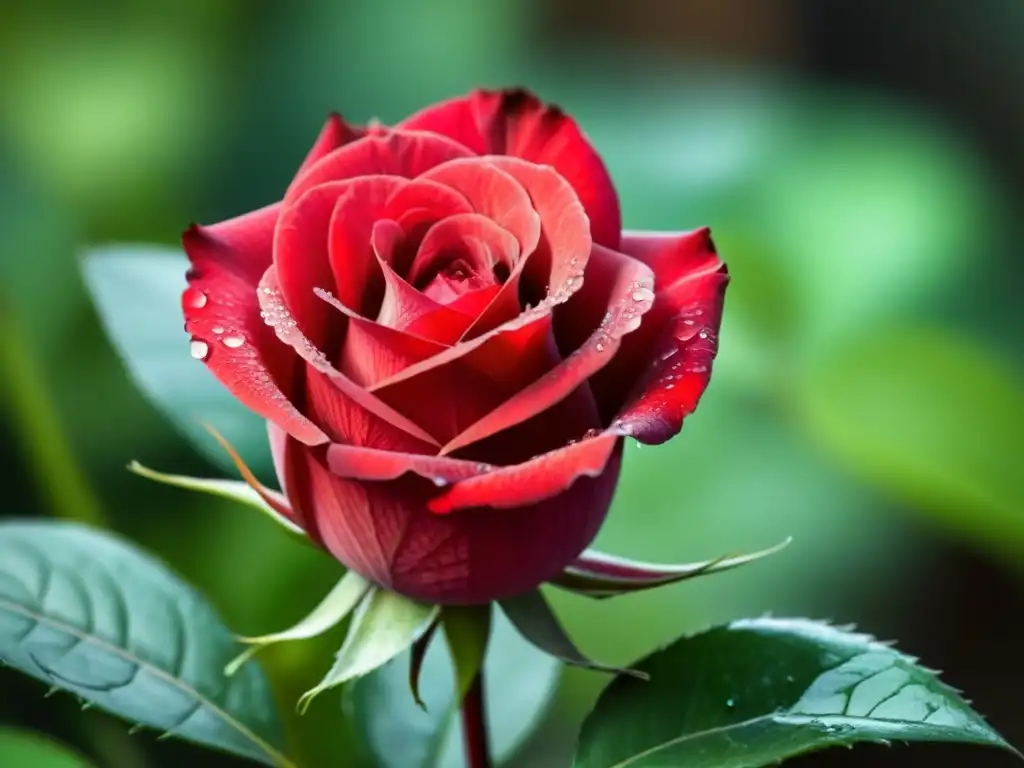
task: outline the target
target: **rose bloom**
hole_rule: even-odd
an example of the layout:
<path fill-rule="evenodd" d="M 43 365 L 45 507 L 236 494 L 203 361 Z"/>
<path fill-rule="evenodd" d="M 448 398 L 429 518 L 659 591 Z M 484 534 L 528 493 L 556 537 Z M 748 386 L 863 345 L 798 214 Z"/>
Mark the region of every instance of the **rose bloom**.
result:
<path fill-rule="evenodd" d="M 338 561 L 376 584 L 418 600 L 447 604 L 482 603 L 523 593 L 558 575 L 592 541 L 606 516 L 618 478 L 625 435 L 653 445 L 674 436 L 706 387 L 715 351 L 727 274 L 706 229 L 675 233 L 622 232 L 618 196 L 602 160 L 572 118 L 523 90 L 481 91 L 431 106 L 394 126 L 352 126 L 332 114 L 280 202 L 211 226 L 192 226 L 182 238 L 192 266 L 182 303 L 192 351 L 240 402 L 268 421 L 270 447 L 284 495 L 274 504 Z"/>

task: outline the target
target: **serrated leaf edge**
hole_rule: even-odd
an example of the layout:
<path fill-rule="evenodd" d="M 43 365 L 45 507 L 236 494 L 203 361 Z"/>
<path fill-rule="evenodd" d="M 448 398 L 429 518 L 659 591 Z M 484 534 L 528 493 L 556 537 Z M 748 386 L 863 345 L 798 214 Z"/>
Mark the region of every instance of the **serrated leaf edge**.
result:
<path fill-rule="evenodd" d="M 192 697 L 206 707 L 232 729 L 239 733 L 267 755 L 278 768 L 299 768 L 296 764 L 254 732 L 192 686 L 182 681 L 148 661 L 95 635 L 82 631 L 74 626 L 24 607 L 5 598 L 0 597 L 0 608 L 68 634 L 82 642 L 104 650 L 144 669 L 155 677 L 175 687 L 186 695 Z"/>

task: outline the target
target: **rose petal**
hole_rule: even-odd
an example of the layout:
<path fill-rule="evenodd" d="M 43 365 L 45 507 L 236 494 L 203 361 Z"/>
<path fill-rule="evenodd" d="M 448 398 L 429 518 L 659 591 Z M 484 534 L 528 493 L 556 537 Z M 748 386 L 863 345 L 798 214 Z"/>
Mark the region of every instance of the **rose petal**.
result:
<path fill-rule="evenodd" d="M 365 130 L 360 127 L 349 126 L 339 113 L 331 112 L 316 141 L 309 151 L 296 176 L 300 176 L 313 165 L 329 153 L 359 138 L 365 134 Z"/>
<path fill-rule="evenodd" d="M 284 448 L 288 487 L 297 489 L 292 495 L 293 506 L 311 537 L 352 570 L 382 586 L 423 602 L 450 604 L 477 604 L 520 594 L 555 576 L 591 542 L 606 514 L 617 475 L 619 452 L 614 452 L 600 479 L 581 478 L 569 491 L 547 501 L 517 510 L 478 509 L 467 515 L 430 515 L 424 511 L 428 499 L 438 491 L 432 483 L 408 473 L 396 480 L 377 482 L 347 480 L 334 474 L 325 466 L 322 449 L 309 449 L 290 439 Z"/>
<path fill-rule="evenodd" d="M 465 334 L 469 339 L 506 321 L 507 305 L 519 303 L 522 278 L 537 301 L 543 300 L 556 304 L 563 303 L 582 285 L 592 243 L 587 216 L 575 192 L 570 185 L 553 170 L 510 157 L 489 157 L 488 162 L 516 179 L 529 194 L 541 219 L 541 237 L 537 249 L 518 262 L 493 303 L 477 319 Z"/>
<path fill-rule="evenodd" d="M 715 253 L 709 230 L 703 229 L 671 237 L 628 237 L 623 242 L 655 269 L 659 286 L 655 306 L 638 334 L 620 354 L 620 372 L 645 371 L 616 419 L 617 430 L 647 444 L 659 444 L 678 433 L 686 416 L 694 410 L 709 381 L 712 362 L 717 353 L 717 342 L 725 290 L 728 282 L 727 269 Z"/>
<path fill-rule="evenodd" d="M 326 462 L 331 472 L 341 477 L 369 481 L 394 480 L 406 474 L 414 474 L 429 480 L 439 487 L 472 477 L 494 469 L 491 465 L 479 462 L 429 455 L 404 453 L 340 444 L 332 444 L 327 447 Z"/>
<path fill-rule="evenodd" d="M 450 440 L 552 367 L 558 358 L 551 332 L 550 312 L 534 312 L 522 315 L 492 334 L 458 345 L 376 384 L 371 391 L 442 442 Z"/>
<path fill-rule="evenodd" d="M 371 386 L 381 379 L 394 375 L 409 366 L 427 359 L 445 350 L 446 345 L 388 327 L 361 317 L 342 304 L 329 293 L 317 290 L 317 295 L 348 318 L 348 325 L 339 363 L 339 370 L 362 387 Z"/>
<path fill-rule="evenodd" d="M 640 327 L 643 315 L 652 307 L 654 278 L 650 269 L 639 261 L 595 244 L 586 278 L 591 287 L 591 295 L 601 298 L 599 304 L 607 310 L 600 321 L 590 326 L 592 332 L 588 339 L 566 359 L 444 445 L 441 454 L 448 454 L 536 416 L 566 398 L 612 360 L 621 345 L 623 337 Z M 563 311 L 571 311 L 568 304 Z"/>
<path fill-rule="evenodd" d="M 295 179 L 282 202 L 287 208 L 309 190 L 323 183 L 370 175 L 394 175 L 413 179 L 434 167 L 453 159 L 472 156 L 472 152 L 456 142 L 437 134 L 419 131 L 387 130 L 379 133 L 369 134 L 325 155 Z"/>
<path fill-rule="evenodd" d="M 491 287 L 500 281 L 496 268 L 502 267 L 506 275 L 511 273 L 519 257 L 519 245 L 515 237 L 491 220 L 479 214 L 463 214 L 449 217 L 433 225 L 424 236 L 408 274 L 408 281 L 428 295 L 448 306 L 461 295 Z M 462 282 L 447 280 L 440 274 L 455 259 L 461 259 L 471 271 Z M 505 321 L 514 318 L 519 312 L 518 300 L 514 297 L 506 308 Z"/>
<path fill-rule="evenodd" d="M 344 186 L 344 191 L 337 199 L 329 220 L 327 238 L 330 267 L 338 301 L 361 315 L 366 315 L 378 305 L 382 295 L 383 281 L 370 241 L 375 222 L 386 214 L 389 200 L 409 182 L 397 176 L 370 176 L 339 183 Z M 338 183 L 321 185 L 318 189 L 337 188 Z M 314 287 L 330 289 L 325 284 Z M 313 232 L 310 236 L 315 237 L 322 232 Z"/>
<path fill-rule="evenodd" d="M 183 244 L 192 266 L 187 275 L 189 286 L 181 297 L 186 330 L 192 337 L 192 354 L 204 362 L 218 380 L 245 406 L 259 415 L 278 424 L 290 434 L 308 445 L 326 442 L 328 436 L 299 412 L 290 401 L 297 361 L 292 350 L 280 344 L 262 322 L 255 288 L 260 278 L 257 272 L 270 264 L 270 243 L 278 207 L 272 206 L 207 228 L 194 226 L 183 234 Z"/>
<path fill-rule="evenodd" d="M 567 490 L 579 479 L 584 477 L 597 478 L 608 469 L 612 458 L 621 452 L 621 439 L 617 434 L 605 433 L 542 455 L 518 465 L 506 467 L 459 482 L 428 503 L 429 510 L 439 514 L 446 514 L 457 510 L 475 507 L 507 508 L 528 506 L 555 496 Z"/>
<path fill-rule="evenodd" d="M 612 249 L 618 249 L 621 227 L 621 215 L 616 191 L 602 160 L 575 122 L 556 107 L 546 106 L 532 94 L 522 89 L 510 89 L 502 91 L 475 91 L 467 96 L 436 104 L 408 118 L 400 124 L 400 128 L 429 131 L 450 137 L 479 155 L 503 154 L 522 158 L 536 164 L 552 166 L 575 190 L 588 214 L 594 241 Z"/>
<path fill-rule="evenodd" d="M 483 158 L 470 157 L 452 160 L 437 166 L 423 174 L 421 178 L 443 184 L 463 194 L 475 211 L 490 219 L 509 232 L 518 240 L 521 254 L 532 253 L 540 239 L 541 221 L 527 192 L 516 179 Z"/>
<path fill-rule="evenodd" d="M 332 366 L 322 351 L 303 335 L 296 322 L 282 298 L 277 279 L 275 267 L 271 266 L 264 275 L 257 292 L 265 320 L 274 330 L 280 340 L 293 347 L 312 368 L 327 377 L 336 390 L 337 408 L 344 410 L 353 410 L 357 406 L 384 422 L 430 445 L 438 445 L 436 441 L 420 427 L 341 373 Z"/>
<path fill-rule="evenodd" d="M 385 290 L 377 318 L 377 323 L 426 338 L 442 344 L 450 344 L 460 337 L 471 318 L 444 306 L 417 290 L 399 275 L 391 266 L 403 237 L 402 228 L 395 221 L 382 220 L 374 225 L 371 237 L 371 244 L 385 283 Z M 430 323 L 417 322 L 429 314 L 432 318 Z"/>

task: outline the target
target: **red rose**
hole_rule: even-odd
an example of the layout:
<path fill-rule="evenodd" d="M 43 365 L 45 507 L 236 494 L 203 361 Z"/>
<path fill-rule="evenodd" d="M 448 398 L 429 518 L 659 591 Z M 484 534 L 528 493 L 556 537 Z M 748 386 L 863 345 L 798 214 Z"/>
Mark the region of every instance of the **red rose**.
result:
<path fill-rule="evenodd" d="M 521 90 L 481 92 L 430 107 L 393 127 L 351 127 L 335 114 L 330 119 L 280 202 L 210 227 L 193 226 L 182 238 L 192 264 L 182 302 L 194 353 L 243 404 L 268 420 L 272 452 L 293 521 L 343 564 L 380 585 L 422 601 L 477 604 L 522 593 L 559 574 L 593 539 L 606 515 L 618 477 L 624 435 L 657 444 L 676 434 L 706 387 L 714 354 L 727 275 L 705 229 L 679 234 L 622 233 L 616 192 L 599 156 L 570 117 Z"/>

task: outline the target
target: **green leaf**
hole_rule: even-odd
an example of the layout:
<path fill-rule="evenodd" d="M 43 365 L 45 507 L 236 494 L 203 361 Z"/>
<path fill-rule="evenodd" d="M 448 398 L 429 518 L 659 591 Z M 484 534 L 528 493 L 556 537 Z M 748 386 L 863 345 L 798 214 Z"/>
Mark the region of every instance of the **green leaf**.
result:
<path fill-rule="evenodd" d="M 201 423 L 208 422 L 221 432 L 260 477 L 273 477 L 265 422 L 241 405 L 213 376 L 204 365 L 190 358 L 188 336 L 182 331 L 181 294 L 186 286 L 187 259 L 179 250 L 157 246 L 125 245 L 92 249 L 83 260 L 83 274 L 104 328 L 125 364 L 128 372 L 144 394 L 194 446 L 216 465 L 232 472 L 233 465 Z"/>
<path fill-rule="evenodd" d="M 234 675 L 238 669 L 261 649 L 275 643 L 313 638 L 322 634 L 338 624 L 362 601 L 372 586 L 365 579 L 354 572 L 349 571 L 317 606 L 306 617 L 290 628 L 276 633 L 253 637 L 240 637 L 240 641 L 253 645 L 231 662 L 225 669 L 225 675 Z"/>
<path fill-rule="evenodd" d="M 463 699 L 484 663 L 491 630 L 492 610 L 490 605 L 484 606 L 446 606 L 442 613 L 442 620 L 445 636 L 455 669 L 457 684 L 458 700 Z"/>
<path fill-rule="evenodd" d="M 281 751 L 282 733 L 270 687 L 258 666 L 251 665 L 229 680 L 221 672 L 236 650 L 235 640 L 205 600 L 161 565 L 115 537 L 76 524 L 45 522 L 9 522 L 0 524 L 0 658 L 20 670 L 125 719 L 178 737 L 277 766 L 293 766 Z"/>
<path fill-rule="evenodd" d="M 635 670 L 618 668 L 593 661 L 583 655 L 568 636 L 551 609 L 543 595 L 538 589 L 523 595 L 501 601 L 500 605 L 505 614 L 524 638 L 539 649 L 570 665 L 583 667 L 591 670 L 625 674 L 646 679 L 646 674 Z"/>
<path fill-rule="evenodd" d="M 621 677 L 608 685 L 582 727 L 574 768 L 650 768 L 672 766 L 691 768 L 755 768 L 825 747 L 884 740 L 961 742 L 1012 749 L 955 691 L 911 658 L 869 637 L 806 619 L 763 619 L 738 621 L 680 640 L 637 663 L 652 679 L 647 683 Z"/>
<path fill-rule="evenodd" d="M 863 475 L 936 514 L 951 525 L 1014 557 L 1024 550 L 1024 474 L 1020 470 L 1020 439 L 1024 431 L 1024 380 L 1001 361 L 947 332 L 926 329 L 895 331 L 891 329 L 858 338 L 840 347 L 809 370 L 801 394 L 806 424 L 821 443 Z"/>
<path fill-rule="evenodd" d="M 408 653 L 356 682 L 349 691 L 345 701 L 372 757 L 381 768 L 463 768 L 461 720 L 457 715 L 452 658 L 446 643 L 434 642 L 426 654 L 421 673 L 425 710 L 418 707 L 408 692 Z M 520 747 L 541 721 L 558 687 L 561 665 L 556 659 L 539 651 L 521 638 L 513 626 L 500 612 L 496 612 L 484 666 L 484 691 L 492 753 L 497 764 L 504 762 Z"/>
<path fill-rule="evenodd" d="M 191 491 L 207 493 L 251 506 L 266 515 L 276 523 L 298 537 L 305 538 L 305 534 L 301 527 L 292 522 L 274 510 L 247 482 L 221 479 L 210 479 L 163 473 L 148 468 L 133 460 L 128 466 L 129 471 L 140 476 L 153 481 Z"/>
<path fill-rule="evenodd" d="M 90 763 L 70 750 L 40 734 L 8 728 L 0 728 L 0 765 L 36 768 L 90 768 Z"/>
<path fill-rule="evenodd" d="M 298 705 L 300 711 L 305 711 L 312 699 L 324 691 L 360 677 L 385 664 L 412 646 L 432 625 L 439 611 L 439 607 L 418 603 L 384 589 L 370 590 L 357 608 L 344 643 L 336 656 L 334 664 L 322 681 L 300 697 Z"/>

